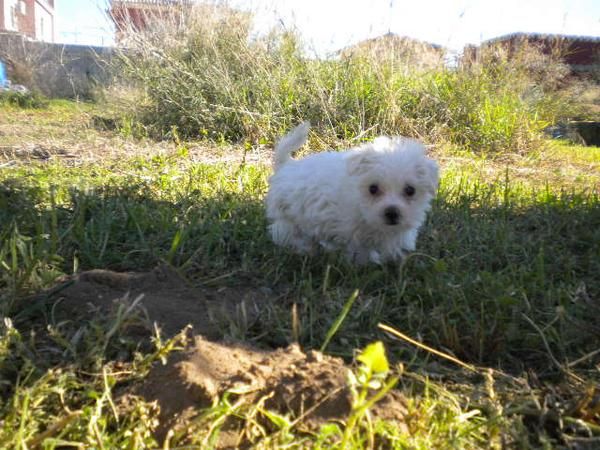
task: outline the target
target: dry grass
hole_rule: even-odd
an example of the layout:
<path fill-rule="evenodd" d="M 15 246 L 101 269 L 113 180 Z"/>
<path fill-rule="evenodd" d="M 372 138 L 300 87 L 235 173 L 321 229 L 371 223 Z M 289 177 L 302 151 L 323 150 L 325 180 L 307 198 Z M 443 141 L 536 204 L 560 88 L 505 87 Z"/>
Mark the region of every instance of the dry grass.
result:
<path fill-rule="evenodd" d="M 381 39 L 344 52 L 336 58 L 318 59 L 306 57 L 300 37 L 289 30 L 274 29 L 260 39 L 252 36 L 249 16 L 219 5 L 190 15 L 184 23 L 177 22 L 143 34 L 135 34 L 120 59 L 119 69 L 129 86 L 136 86 L 141 94 L 126 110 L 136 124 L 143 124 L 149 134 L 160 137 L 172 134 L 174 128 L 185 137 L 207 136 L 216 141 L 247 142 L 252 145 L 270 141 L 294 124 L 308 119 L 331 146 L 341 139 L 370 138 L 376 135 L 398 133 L 436 142 L 452 143 L 479 153 L 528 152 L 540 147 L 542 129 L 571 114 L 572 97 L 557 92 L 567 73 L 564 65 L 530 45 L 515 55 L 498 48 L 481 53 L 481 59 L 450 68 L 444 66 L 437 50 L 425 55 L 403 39 Z"/>
<path fill-rule="evenodd" d="M 176 139 L 158 141 L 142 137 L 135 137 L 119 126 L 116 118 L 104 106 L 66 101 L 51 101 L 48 107 L 43 109 L 26 109 L 8 106 L 0 108 L 0 134 L 2 141 L 0 148 L 0 164 L 4 166 L 13 165 L 24 162 L 61 160 L 70 165 L 79 165 L 97 162 L 108 163 L 128 158 L 157 156 L 164 157 L 174 154 L 184 146 L 190 162 L 206 161 L 256 162 L 268 159 L 271 151 L 265 146 L 246 148 L 229 144 L 218 145 L 208 141 L 196 141 L 182 142 Z"/>
<path fill-rule="evenodd" d="M 531 186 L 540 186 L 546 183 L 567 189 L 584 185 L 590 189 L 597 191 L 600 184 L 600 150 L 596 147 L 588 147 L 557 141 L 546 140 L 541 149 L 528 155 L 508 154 L 492 158 L 483 157 L 469 153 L 448 149 L 437 152 L 437 158 L 440 162 L 443 169 L 455 171 L 472 172 L 475 177 L 484 179 L 493 180 L 507 176 L 512 180 Z"/>

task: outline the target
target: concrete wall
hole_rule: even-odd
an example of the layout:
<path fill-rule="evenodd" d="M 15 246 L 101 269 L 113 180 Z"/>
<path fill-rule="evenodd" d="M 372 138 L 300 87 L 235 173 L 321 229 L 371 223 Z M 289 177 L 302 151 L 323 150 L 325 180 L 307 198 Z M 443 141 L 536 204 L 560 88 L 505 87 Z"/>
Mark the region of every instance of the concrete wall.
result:
<path fill-rule="evenodd" d="M 46 43 L 26 40 L 22 36 L 11 33 L 0 33 L 0 58 L 6 63 L 8 70 L 8 78 L 14 83 L 22 84 L 31 89 L 39 91 L 48 97 L 59 98 L 93 98 L 99 87 L 108 85 L 111 81 L 111 73 L 108 66 L 115 54 L 114 48 L 108 47 L 95 47 Z"/>

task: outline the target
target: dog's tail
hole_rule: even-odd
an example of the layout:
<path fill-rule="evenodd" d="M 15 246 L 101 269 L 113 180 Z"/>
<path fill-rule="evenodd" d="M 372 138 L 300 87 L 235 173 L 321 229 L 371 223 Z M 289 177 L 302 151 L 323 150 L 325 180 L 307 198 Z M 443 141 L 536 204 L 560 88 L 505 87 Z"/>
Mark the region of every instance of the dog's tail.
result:
<path fill-rule="evenodd" d="M 308 137 L 308 133 L 310 128 L 310 123 L 306 121 L 299 125 L 281 139 L 275 146 L 274 167 L 276 170 L 288 161 L 290 160 L 292 153 L 296 151 L 304 145 Z"/>

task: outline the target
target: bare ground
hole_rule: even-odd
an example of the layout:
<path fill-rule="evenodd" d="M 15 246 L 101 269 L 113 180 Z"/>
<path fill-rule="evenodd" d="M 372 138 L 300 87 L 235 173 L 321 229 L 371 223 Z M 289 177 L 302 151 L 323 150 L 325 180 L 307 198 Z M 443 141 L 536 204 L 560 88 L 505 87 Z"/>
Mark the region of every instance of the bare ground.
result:
<path fill-rule="evenodd" d="M 315 351 L 304 352 L 295 344 L 275 350 L 255 348 L 247 343 L 216 341 L 222 335 L 223 319 L 245 301 L 254 320 L 260 320 L 260 313 L 271 301 L 281 301 L 272 292 L 251 288 L 192 288 L 170 268 L 160 267 L 148 273 L 120 273 L 104 270 L 93 270 L 65 279 L 59 287 L 54 289 L 53 299 L 56 303 L 57 314 L 72 317 L 83 314 L 103 314 L 120 304 L 129 307 L 134 303 L 142 307 L 151 322 L 156 322 L 167 335 L 171 336 L 190 324 L 192 329 L 187 347 L 183 352 L 173 354 L 165 365 L 157 363 L 143 382 L 120 393 L 120 401 L 125 402 L 134 394 L 159 405 L 161 421 L 156 433 L 161 442 L 169 429 L 185 431 L 199 414 L 228 392 L 234 390 L 237 399 L 252 404 L 263 402 L 268 410 L 302 419 L 299 428 L 308 432 L 316 430 L 323 423 L 346 420 L 352 408 L 352 400 L 346 377 L 349 367 L 339 358 L 330 357 Z M 370 413 L 375 417 L 393 420 L 402 428 L 406 413 L 405 400 L 399 392 L 390 392 Z M 244 445 L 244 436 L 235 431 L 238 427 L 235 420 L 229 419 L 225 426 L 218 448 L 238 448 Z"/>
<path fill-rule="evenodd" d="M 163 156 L 177 154 L 178 145 L 171 140 L 157 141 L 150 139 L 138 139 L 120 134 L 114 130 L 104 129 L 96 125 L 98 117 L 89 106 L 83 105 L 78 109 L 71 107 L 65 110 L 55 106 L 48 110 L 0 110 L 0 168 L 34 162 L 45 162 L 60 161 L 70 166 L 121 161 L 125 158 Z M 271 149 L 265 146 L 258 146 L 244 150 L 240 145 L 217 145 L 199 141 L 178 143 L 186 148 L 189 162 L 242 162 L 253 163 L 270 160 Z"/>
<path fill-rule="evenodd" d="M 61 309 L 72 312 L 85 310 L 89 313 L 114 309 L 115 304 L 131 305 L 138 298 L 150 323 L 156 322 L 165 334 L 171 336 L 177 333 L 190 324 L 195 332 L 214 339 L 222 335 L 223 328 L 227 326 L 226 319 L 236 313 L 236 308 L 243 304 L 250 321 L 260 319 L 260 311 L 265 308 L 269 302 L 276 300 L 274 294 L 268 290 L 247 287 L 241 288 L 202 288 L 192 287 L 173 270 L 162 266 L 148 273 L 121 273 L 98 269 L 84 272 L 67 280 L 56 298 L 60 300 Z"/>

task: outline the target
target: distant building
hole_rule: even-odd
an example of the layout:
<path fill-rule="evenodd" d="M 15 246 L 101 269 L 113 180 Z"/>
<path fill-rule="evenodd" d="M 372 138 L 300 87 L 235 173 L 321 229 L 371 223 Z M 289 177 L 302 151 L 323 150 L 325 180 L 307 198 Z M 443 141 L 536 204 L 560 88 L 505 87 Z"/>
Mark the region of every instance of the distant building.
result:
<path fill-rule="evenodd" d="M 545 55 L 558 55 L 569 68 L 573 74 L 600 73 L 600 37 L 562 35 L 554 34 L 522 33 L 513 33 L 485 41 L 479 46 L 467 46 L 464 50 L 464 58 L 468 61 L 476 61 L 481 48 L 500 46 L 506 49 L 510 54 L 516 52 L 524 44 L 532 45 L 540 50 Z"/>
<path fill-rule="evenodd" d="M 120 43 L 126 38 L 127 33 L 148 31 L 154 21 L 158 19 L 171 20 L 182 20 L 184 16 L 182 13 L 186 9 L 190 8 L 194 2 L 191 0 L 111 0 L 110 5 L 109 14 L 115 24 L 116 30 L 115 42 Z"/>
<path fill-rule="evenodd" d="M 363 56 L 373 58 L 380 60 L 388 60 L 392 59 L 399 64 L 425 69 L 438 67 L 443 64 L 446 53 L 446 49 L 442 46 L 408 37 L 400 36 L 393 33 L 387 33 L 383 35 L 375 38 L 364 40 L 354 45 L 342 49 L 339 53 L 340 58 L 346 58 L 356 56 Z"/>
<path fill-rule="evenodd" d="M 54 42 L 54 0 L 0 0 L 0 31 L 8 32 L 12 32 L 23 35 L 30 39 L 48 42 Z"/>

